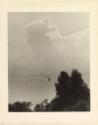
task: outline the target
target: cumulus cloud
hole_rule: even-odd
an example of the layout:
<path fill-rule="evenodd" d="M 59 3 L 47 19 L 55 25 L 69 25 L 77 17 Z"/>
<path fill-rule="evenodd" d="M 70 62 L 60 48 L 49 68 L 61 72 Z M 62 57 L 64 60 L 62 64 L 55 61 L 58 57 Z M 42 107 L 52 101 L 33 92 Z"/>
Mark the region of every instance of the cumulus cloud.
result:
<path fill-rule="evenodd" d="M 80 70 L 84 75 L 89 74 L 89 30 L 87 29 L 67 35 L 61 33 L 56 26 L 52 23 L 52 19 L 48 17 L 46 17 L 39 20 L 36 20 L 29 23 L 26 28 L 26 32 L 25 41 L 23 42 L 21 42 L 21 47 L 18 47 L 18 53 L 17 50 L 17 46 L 16 49 L 14 48 L 13 52 L 15 52 L 15 60 L 10 57 L 11 59 L 9 60 L 13 60 L 13 67 L 11 64 L 11 74 L 13 74 L 13 69 L 16 77 L 16 74 L 29 74 L 44 74 L 42 73 L 49 74 L 58 74 L 60 71 L 65 69 L 66 70 L 70 72 L 73 69 L 71 68 L 76 68 Z M 19 62 L 19 63 L 16 62 L 16 58 Z M 21 51 L 22 48 L 22 53 Z"/>
<path fill-rule="evenodd" d="M 36 20 L 27 25 L 27 36 L 26 38 L 28 42 L 32 45 L 32 48 L 35 44 L 38 48 L 39 45 L 41 48 L 41 44 L 42 46 L 46 45 L 44 46 L 48 45 L 46 46 L 50 45 L 53 46 L 53 45 L 57 47 L 58 48 L 62 48 L 60 49 L 64 48 L 65 50 L 66 46 L 68 48 L 70 46 L 76 47 L 81 46 L 79 45 L 83 43 L 83 40 L 81 43 L 81 39 L 86 39 L 87 41 L 89 34 L 88 29 L 85 29 L 79 32 L 74 32 L 73 34 L 67 35 L 67 36 L 63 34 L 63 36 L 60 32 L 56 27 L 53 23 L 52 25 L 52 21 L 50 17 L 45 17 L 45 18 L 38 20 Z"/>
<path fill-rule="evenodd" d="M 73 68 L 77 68 L 82 72 L 84 73 L 89 72 L 89 30 L 87 29 L 67 35 L 62 35 L 55 25 L 53 24 L 51 18 L 47 17 L 39 20 L 34 21 L 27 25 L 27 33 L 26 42 L 29 43 L 30 46 L 32 51 L 33 59 L 37 61 L 36 62 L 35 65 L 40 68 L 42 72 L 47 72 L 47 74 L 54 72 L 60 71 L 63 69 L 71 70 Z M 34 64 L 34 61 L 33 62 Z"/>
<path fill-rule="evenodd" d="M 27 41 L 30 42 L 28 43 L 32 45 L 32 47 L 38 47 L 47 46 L 51 46 L 50 36 L 49 38 L 47 34 L 55 29 L 56 28 L 52 25 L 51 18 L 47 17 L 48 18 L 39 19 L 41 20 L 34 21 L 27 25 Z"/>

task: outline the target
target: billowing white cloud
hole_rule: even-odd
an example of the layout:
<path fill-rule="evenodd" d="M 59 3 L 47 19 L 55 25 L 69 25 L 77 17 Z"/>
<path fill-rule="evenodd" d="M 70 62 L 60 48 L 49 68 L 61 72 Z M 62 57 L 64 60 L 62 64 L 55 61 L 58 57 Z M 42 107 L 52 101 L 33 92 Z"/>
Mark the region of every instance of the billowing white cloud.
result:
<path fill-rule="evenodd" d="M 65 69 L 65 70 L 69 71 L 73 68 L 78 68 L 81 72 L 85 74 L 84 76 L 89 73 L 89 33 L 88 29 L 85 29 L 79 32 L 74 32 L 73 34 L 65 35 L 60 33 L 60 32 L 54 24 L 52 24 L 52 22 L 51 18 L 47 17 L 49 18 L 45 18 L 35 21 L 34 21 L 27 25 L 27 33 L 26 42 L 30 44 L 29 45 L 31 48 L 31 52 L 33 56 L 33 61 L 32 65 L 35 65 L 36 69 L 37 68 L 39 67 L 39 71 L 41 72 L 45 72 L 47 74 L 55 73 Z M 35 59 L 35 64 L 34 62 Z"/>
<path fill-rule="evenodd" d="M 9 53 L 11 53 L 13 52 L 13 56 L 12 54 L 10 54 L 9 59 L 9 68 L 11 69 L 9 74 L 12 76 L 15 75 L 15 77 L 21 75 L 40 74 L 51 74 L 51 76 L 54 74 L 58 75 L 61 70 L 66 70 L 69 72 L 73 69 L 71 68 L 75 68 L 79 69 L 80 73 L 81 71 L 87 79 L 86 79 L 88 82 L 89 74 L 89 33 L 88 29 L 85 29 L 79 32 L 75 32 L 71 34 L 67 35 L 61 34 L 61 33 L 58 29 L 52 22 L 51 18 L 47 17 L 46 17 L 39 20 L 36 20 L 27 25 L 26 29 L 26 33 L 27 33 L 25 37 L 25 41 L 20 43 L 20 46 L 18 46 L 18 52 L 17 49 L 17 45 L 12 51 L 11 47 Z M 17 62 L 18 60 L 18 64 Z"/>
<path fill-rule="evenodd" d="M 27 25 L 27 41 L 30 42 L 28 43 L 32 45 L 33 49 L 37 47 L 48 46 L 52 45 L 51 44 L 50 37 L 49 38 L 47 34 L 55 29 L 56 28 L 52 25 L 51 18 L 47 17 L 48 18 L 44 18 L 41 20 L 42 19 L 35 21 L 34 21 Z"/>

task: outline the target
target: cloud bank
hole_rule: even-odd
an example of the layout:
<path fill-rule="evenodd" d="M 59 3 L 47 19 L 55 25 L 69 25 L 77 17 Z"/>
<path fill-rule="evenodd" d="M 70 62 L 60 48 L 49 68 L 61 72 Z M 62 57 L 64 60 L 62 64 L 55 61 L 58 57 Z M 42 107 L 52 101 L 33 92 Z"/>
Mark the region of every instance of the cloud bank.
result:
<path fill-rule="evenodd" d="M 15 75 L 15 77 L 20 75 L 20 76 L 36 74 L 48 74 L 52 76 L 55 74 L 58 75 L 61 70 L 66 70 L 69 72 L 73 69 L 71 68 L 75 68 L 79 69 L 79 71 L 83 73 L 84 76 L 87 81 L 89 74 L 89 30 L 87 29 L 85 29 L 79 32 L 75 32 L 71 34 L 67 35 L 61 33 L 59 29 L 52 23 L 52 19 L 50 17 L 46 17 L 41 19 L 30 22 L 26 27 L 26 31 L 25 40 L 19 44 L 21 44 L 21 45 L 20 49 L 18 46 L 18 53 L 17 51 L 17 47 L 15 50 L 15 46 L 13 52 L 16 53 L 16 57 L 15 57 L 18 61 L 19 63 L 16 62 L 16 60 L 12 59 L 9 60 L 13 60 L 13 67 L 11 64 L 10 69 L 11 67 L 10 73 L 11 75 Z"/>
<path fill-rule="evenodd" d="M 89 30 L 87 29 L 85 29 L 79 32 L 74 32 L 73 34 L 65 35 L 60 33 L 60 32 L 54 24 L 52 24 L 52 22 L 51 18 L 47 17 L 39 20 L 34 21 L 27 25 L 27 34 L 26 41 L 29 45 L 32 51 L 31 50 L 31 54 L 35 57 L 35 60 L 37 60 L 36 66 L 41 65 L 38 67 L 42 68 L 42 72 L 46 72 L 50 74 L 53 72 L 59 71 L 63 69 L 67 70 L 71 70 L 73 68 L 77 68 L 84 73 L 88 73 L 89 71 Z"/>

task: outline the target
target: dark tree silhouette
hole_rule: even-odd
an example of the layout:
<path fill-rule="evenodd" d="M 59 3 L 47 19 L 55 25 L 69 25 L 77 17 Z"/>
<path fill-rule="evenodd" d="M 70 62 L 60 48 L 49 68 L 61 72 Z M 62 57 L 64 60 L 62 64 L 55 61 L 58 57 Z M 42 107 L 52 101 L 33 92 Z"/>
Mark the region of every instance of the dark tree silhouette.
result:
<path fill-rule="evenodd" d="M 69 73 L 67 73 L 63 71 L 59 74 L 61 75 L 58 77 L 58 83 L 55 84 L 56 90 L 56 94 L 58 97 L 62 97 L 66 96 L 69 92 L 70 84 L 70 78 L 68 74 Z"/>
<path fill-rule="evenodd" d="M 78 70 L 74 69 L 69 77 L 69 74 L 63 70 L 60 74 L 57 80 L 57 83 L 55 83 L 56 93 L 56 97 L 49 103 L 47 99 L 44 99 L 40 104 L 36 104 L 34 108 L 34 111 L 40 112 L 51 111 L 90 111 L 90 91 L 86 84 L 82 78 L 82 75 Z M 9 111 L 12 112 L 31 112 L 32 110 L 30 109 L 31 103 L 32 102 L 19 102 L 19 101 L 12 104 L 9 104 Z"/>
<path fill-rule="evenodd" d="M 34 111 L 38 111 L 36 112 L 43 111 L 41 109 L 41 105 L 40 104 L 36 104 L 35 108 L 34 106 Z"/>
<path fill-rule="evenodd" d="M 32 110 L 31 111 L 30 106 L 33 104 L 30 102 L 24 102 L 26 101 L 20 102 L 18 101 L 12 104 L 9 104 L 9 111 L 12 112 L 31 112 Z"/>
<path fill-rule="evenodd" d="M 89 89 L 87 87 L 82 78 L 81 72 L 80 74 L 77 70 L 73 70 L 71 76 L 71 86 L 72 96 L 75 100 L 82 99 L 89 99 L 90 97 Z"/>
<path fill-rule="evenodd" d="M 51 102 L 50 110 L 56 111 L 60 111 L 64 110 L 65 105 L 69 105 L 70 98 L 69 94 L 70 96 L 70 77 L 67 72 L 63 71 L 59 74 L 61 75 L 58 77 L 58 81 L 55 85 L 56 89 L 56 98 L 54 98 Z"/>
<path fill-rule="evenodd" d="M 37 112 L 41 111 L 45 112 L 43 111 L 49 111 L 50 103 L 49 104 L 47 99 L 44 99 L 40 104 L 36 104 L 34 108 L 34 111 L 38 111 Z"/>
<path fill-rule="evenodd" d="M 58 81 L 55 85 L 56 89 L 56 97 L 51 101 L 50 110 L 53 111 L 79 111 L 77 110 L 84 111 L 89 111 L 90 109 L 90 95 L 89 90 L 83 80 L 82 77 L 81 73 L 77 72 L 79 71 L 75 69 L 75 70 L 72 71 L 71 76 L 70 76 L 64 71 L 61 72 L 59 78 L 58 76 Z"/>

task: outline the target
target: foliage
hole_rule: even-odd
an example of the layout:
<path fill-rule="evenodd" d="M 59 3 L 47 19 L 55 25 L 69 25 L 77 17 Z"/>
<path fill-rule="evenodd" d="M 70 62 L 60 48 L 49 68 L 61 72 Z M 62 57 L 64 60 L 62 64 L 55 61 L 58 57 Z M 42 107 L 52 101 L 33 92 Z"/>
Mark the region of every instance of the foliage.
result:
<path fill-rule="evenodd" d="M 24 102 L 26 101 L 20 102 L 18 101 L 12 104 L 9 104 L 9 111 L 12 112 L 31 112 L 32 110 L 30 108 L 31 104 L 32 106 L 31 102 Z"/>
<path fill-rule="evenodd" d="M 63 71 L 62 70 L 57 80 L 57 83 L 55 83 L 56 95 L 56 96 L 49 104 L 48 99 L 44 99 L 40 104 L 36 104 L 34 108 L 34 111 L 38 112 L 55 111 L 90 111 L 90 91 L 87 86 L 83 79 L 82 80 L 82 75 L 78 70 L 74 69 L 69 77 L 69 74 L 67 72 Z M 16 112 L 30 112 L 32 111 L 31 108 L 30 110 L 31 102 L 20 102 L 18 101 L 13 104 L 9 104 L 9 111 Z"/>
<path fill-rule="evenodd" d="M 67 110 L 71 111 L 74 110 L 76 111 L 81 110 L 79 111 L 83 110 L 85 111 L 90 110 L 90 95 L 89 90 L 83 80 L 82 77 L 81 73 L 77 72 L 79 71 L 75 69 L 75 70 L 72 71 L 71 76 L 67 75 L 69 74 L 63 71 L 61 72 L 59 78 L 58 76 L 58 81 L 55 85 L 56 89 L 56 96 L 51 102 L 50 110 L 53 111 L 66 111 L 64 110 L 69 111 Z"/>
<path fill-rule="evenodd" d="M 35 108 L 34 106 L 34 111 L 38 111 L 37 112 L 41 111 L 45 112 L 43 111 L 49 111 L 50 104 L 49 104 L 47 99 L 44 99 L 40 104 L 36 104 Z"/>

